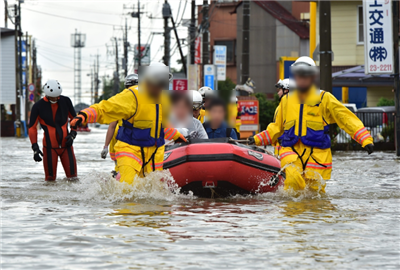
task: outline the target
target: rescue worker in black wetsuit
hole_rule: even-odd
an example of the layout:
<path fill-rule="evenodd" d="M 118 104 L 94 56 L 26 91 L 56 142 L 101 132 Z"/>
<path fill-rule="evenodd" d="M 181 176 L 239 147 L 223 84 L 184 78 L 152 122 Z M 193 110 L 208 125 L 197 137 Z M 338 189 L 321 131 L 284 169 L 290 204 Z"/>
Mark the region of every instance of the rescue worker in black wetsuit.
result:
<path fill-rule="evenodd" d="M 77 134 L 76 129 L 68 130 L 68 119 L 73 119 L 76 115 L 71 100 L 67 97 L 61 95 L 63 89 L 57 80 L 48 80 L 42 88 L 46 96 L 34 104 L 32 108 L 29 125 L 29 137 L 32 144 L 32 148 L 34 152 L 34 160 L 38 162 L 42 161 L 42 155 L 45 174 L 45 181 L 54 181 L 56 177 L 58 158 L 59 156 L 66 175 L 69 178 L 77 177 L 77 168 L 76 161 L 72 144 Z M 44 131 L 43 146 L 43 152 L 41 151 L 37 142 L 37 124 L 39 123 Z"/>

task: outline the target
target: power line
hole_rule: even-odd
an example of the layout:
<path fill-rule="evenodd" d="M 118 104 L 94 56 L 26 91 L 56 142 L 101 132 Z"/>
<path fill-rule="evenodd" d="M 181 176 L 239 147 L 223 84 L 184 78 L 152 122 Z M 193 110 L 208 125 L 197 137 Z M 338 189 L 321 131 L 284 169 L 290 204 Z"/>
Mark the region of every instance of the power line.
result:
<path fill-rule="evenodd" d="M 117 26 L 117 25 L 105 23 L 92 21 L 85 20 L 74 18 L 58 15 L 56 15 L 49 13 L 39 11 L 30 9 L 28 8 L 24 8 L 24 10 L 28 10 L 29 11 L 38 13 L 42 14 L 59 18 L 67 19 L 72 20 L 84 22 L 89 23 L 104 25 L 109 26 Z"/>
<path fill-rule="evenodd" d="M 67 67 L 65 68 L 74 69 L 72 67 L 66 66 L 57 62 L 56 62 L 53 60 L 49 58 L 38 52 L 39 56 L 40 55 L 49 61 L 50 61 L 60 66 Z"/>

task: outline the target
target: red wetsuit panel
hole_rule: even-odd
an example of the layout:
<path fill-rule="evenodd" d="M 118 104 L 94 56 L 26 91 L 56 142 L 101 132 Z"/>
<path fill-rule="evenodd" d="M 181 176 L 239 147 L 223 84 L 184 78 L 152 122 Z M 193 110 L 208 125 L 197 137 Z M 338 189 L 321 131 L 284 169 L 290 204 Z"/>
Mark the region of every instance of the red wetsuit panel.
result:
<path fill-rule="evenodd" d="M 39 123 L 44 131 L 43 146 L 43 154 L 44 158 L 43 163 L 46 175 L 46 180 L 55 180 L 56 176 L 57 165 L 58 157 L 60 157 L 62 163 L 67 177 L 73 177 L 77 176 L 76 163 L 74 152 L 72 147 L 66 147 L 66 138 L 69 133 L 68 126 L 69 120 L 76 116 L 76 114 L 71 101 L 68 97 L 60 96 L 57 103 L 50 103 L 46 97 L 35 103 L 32 108 L 29 126 L 29 137 L 32 144 L 37 142 L 37 123 Z"/>

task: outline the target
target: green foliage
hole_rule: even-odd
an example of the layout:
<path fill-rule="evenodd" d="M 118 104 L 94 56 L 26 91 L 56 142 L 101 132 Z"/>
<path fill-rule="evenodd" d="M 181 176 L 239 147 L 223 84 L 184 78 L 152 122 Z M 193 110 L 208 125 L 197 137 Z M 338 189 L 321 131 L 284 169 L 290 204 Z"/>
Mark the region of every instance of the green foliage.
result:
<path fill-rule="evenodd" d="M 274 99 L 275 100 L 268 100 L 265 95 L 261 93 L 258 93 L 254 95 L 258 99 L 259 103 L 259 108 L 260 114 L 259 118 L 261 129 L 261 130 L 265 130 L 268 125 L 268 124 L 272 122 L 274 118 L 274 114 L 276 109 L 279 104 L 279 98 L 277 94 L 275 94 Z"/>
<path fill-rule="evenodd" d="M 394 99 L 389 99 L 382 97 L 381 97 L 378 102 L 377 105 L 378 106 L 395 106 L 395 102 Z"/>
<path fill-rule="evenodd" d="M 220 96 L 225 102 L 229 103 L 231 95 L 232 95 L 232 91 L 235 89 L 236 85 L 230 78 L 228 78 L 224 81 L 218 81 L 218 92 Z"/>
<path fill-rule="evenodd" d="M 114 82 L 114 80 L 113 79 L 109 80 L 105 78 L 103 80 L 103 93 L 100 97 L 99 95 L 99 101 L 104 100 L 106 100 L 113 96 Z M 125 89 L 124 82 L 125 81 L 120 81 L 119 90 L 119 92 L 123 91 Z"/>

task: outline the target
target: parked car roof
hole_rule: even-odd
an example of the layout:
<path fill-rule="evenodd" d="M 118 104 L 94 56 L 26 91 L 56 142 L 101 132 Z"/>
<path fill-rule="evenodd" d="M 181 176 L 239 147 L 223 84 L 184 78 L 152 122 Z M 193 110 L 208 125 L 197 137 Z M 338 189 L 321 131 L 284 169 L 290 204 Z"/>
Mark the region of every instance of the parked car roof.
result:
<path fill-rule="evenodd" d="M 358 111 L 357 108 L 356 104 L 354 103 L 344 103 L 342 104 L 352 112 L 354 113 Z"/>
<path fill-rule="evenodd" d="M 358 112 L 395 112 L 395 106 L 383 106 L 379 107 L 366 107 L 358 109 Z"/>

